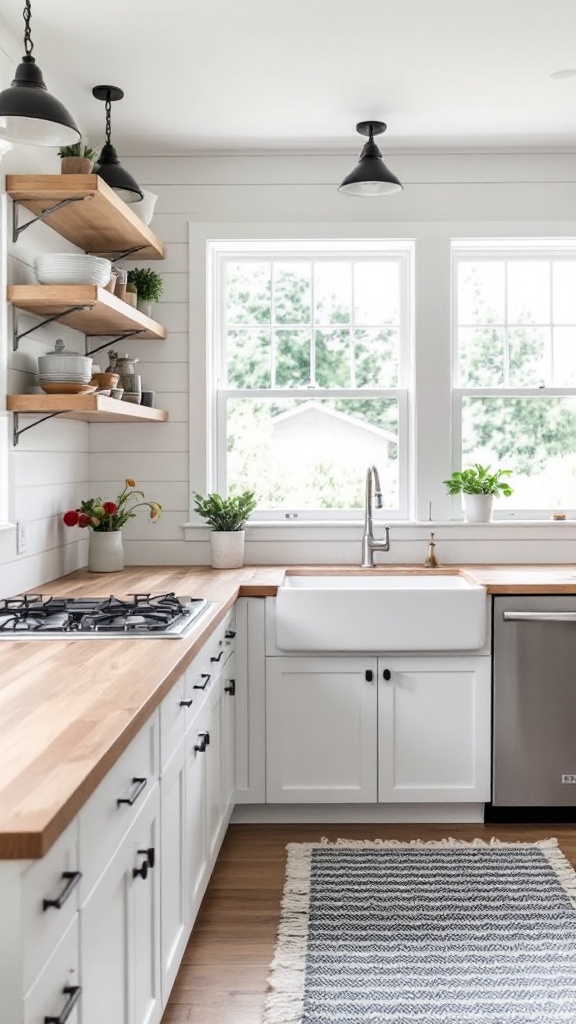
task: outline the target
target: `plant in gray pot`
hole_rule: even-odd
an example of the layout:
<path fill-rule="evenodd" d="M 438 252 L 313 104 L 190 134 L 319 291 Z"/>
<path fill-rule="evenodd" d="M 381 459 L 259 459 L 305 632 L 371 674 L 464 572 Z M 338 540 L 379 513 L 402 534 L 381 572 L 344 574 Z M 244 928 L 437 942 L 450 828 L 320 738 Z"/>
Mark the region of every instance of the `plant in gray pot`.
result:
<path fill-rule="evenodd" d="M 490 466 L 485 466 L 477 463 L 470 467 L 452 473 L 451 477 L 443 482 L 446 486 L 449 495 L 463 494 L 465 518 L 469 522 L 491 522 L 493 497 L 501 494 L 508 497 L 513 493 L 508 481 L 501 478 L 510 476 L 512 471 L 508 469 L 498 469 L 492 472 Z"/>
<path fill-rule="evenodd" d="M 151 317 L 153 304 L 159 300 L 163 292 L 163 280 L 160 274 L 159 274 L 151 268 L 135 268 L 128 271 L 127 280 L 128 285 L 135 285 L 137 292 L 137 308 L 147 316 Z"/>
<path fill-rule="evenodd" d="M 244 491 L 239 494 L 223 497 L 216 493 L 209 493 L 206 497 L 194 492 L 195 504 L 194 509 L 207 522 L 211 529 L 210 539 L 211 543 L 211 566 L 215 568 L 235 568 L 243 566 L 244 556 L 245 524 L 257 505 L 253 491 Z"/>

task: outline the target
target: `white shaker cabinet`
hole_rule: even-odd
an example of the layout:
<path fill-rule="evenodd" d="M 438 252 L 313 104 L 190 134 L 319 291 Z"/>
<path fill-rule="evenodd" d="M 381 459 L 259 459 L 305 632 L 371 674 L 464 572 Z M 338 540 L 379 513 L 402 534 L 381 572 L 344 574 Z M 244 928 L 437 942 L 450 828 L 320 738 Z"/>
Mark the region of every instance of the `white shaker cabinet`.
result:
<path fill-rule="evenodd" d="M 159 787 L 155 783 L 125 837 L 80 911 L 80 931 L 82 994 L 82 1024 L 155 1024 L 160 1020 L 162 1009 L 160 993 L 159 888 L 157 864 L 159 828 Z"/>
<path fill-rule="evenodd" d="M 376 659 L 372 657 L 269 657 L 266 666 L 267 803 L 369 803 L 377 800 L 377 704 Z"/>
<path fill-rule="evenodd" d="M 267 803 L 409 803 L 482 802 L 490 799 L 490 658 L 486 656 L 384 656 L 305 656 L 270 657 L 266 658 Z"/>
<path fill-rule="evenodd" d="M 378 798 L 380 802 L 482 802 L 490 799 L 490 700 L 491 674 L 489 657 L 414 657 L 384 656 L 378 659 Z"/>
<path fill-rule="evenodd" d="M 161 776 L 160 881 L 161 887 L 161 980 L 163 999 L 165 1003 L 173 983 L 188 939 L 186 894 L 187 866 L 186 791 L 186 749 L 183 737 Z"/>

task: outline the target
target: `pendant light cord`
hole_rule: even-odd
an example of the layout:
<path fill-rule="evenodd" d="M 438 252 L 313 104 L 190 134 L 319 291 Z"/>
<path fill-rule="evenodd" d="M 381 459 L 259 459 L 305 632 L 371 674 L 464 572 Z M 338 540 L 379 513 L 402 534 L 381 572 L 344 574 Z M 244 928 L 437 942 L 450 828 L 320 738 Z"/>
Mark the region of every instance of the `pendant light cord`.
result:
<path fill-rule="evenodd" d="M 24 48 L 26 56 L 32 56 L 33 44 L 31 37 L 31 28 L 30 24 L 31 18 L 31 11 L 30 0 L 25 0 L 25 7 L 23 11 L 23 15 L 25 24 L 24 39 Z"/>
<path fill-rule="evenodd" d="M 105 133 L 106 135 L 106 143 L 110 145 L 111 137 L 111 104 L 110 93 L 108 93 L 105 103 L 106 121 Z"/>

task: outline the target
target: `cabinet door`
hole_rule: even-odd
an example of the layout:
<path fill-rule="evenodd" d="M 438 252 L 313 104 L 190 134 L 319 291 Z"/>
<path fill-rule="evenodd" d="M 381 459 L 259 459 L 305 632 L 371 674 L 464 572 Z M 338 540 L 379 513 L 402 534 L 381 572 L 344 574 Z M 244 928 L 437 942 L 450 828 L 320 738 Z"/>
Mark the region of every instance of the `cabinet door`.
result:
<path fill-rule="evenodd" d="M 210 869 L 211 868 L 218 849 L 222 823 L 222 789 L 221 766 L 222 744 L 222 707 L 223 673 L 219 673 L 217 677 L 211 682 L 207 708 L 209 741 L 206 756 L 206 833 L 207 858 Z"/>
<path fill-rule="evenodd" d="M 313 803 L 318 802 L 376 802 L 377 701 L 376 658 L 273 657 L 267 659 L 267 802 Z"/>
<path fill-rule="evenodd" d="M 160 850 L 161 918 L 161 983 L 163 1003 L 166 1004 L 187 941 L 186 922 L 186 804 L 185 781 L 186 768 L 185 743 L 181 741 L 161 779 L 161 827 Z"/>
<path fill-rule="evenodd" d="M 439 657 L 417 658 L 383 657 L 378 660 L 378 702 L 379 746 L 378 798 L 380 802 L 478 802 L 490 799 L 490 657 Z"/>
<path fill-rule="evenodd" d="M 234 803 L 235 788 L 236 748 L 236 725 L 235 721 L 236 699 L 236 657 L 234 653 L 226 663 L 223 675 L 223 684 L 221 714 L 221 816 L 227 823 Z"/>
<path fill-rule="evenodd" d="M 160 986 L 160 816 L 159 786 L 155 786 L 131 829 L 127 840 L 130 852 L 129 875 L 130 916 L 129 939 L 132 1013 L 129 1020 L 135 1024 L 157 1024 L 162 1014 Z"/>
<path fill-rule="evenodd" d="M 156 785 L 85 903 L 80 907 L 80 935 L 82 998 L 82 1024 L 156 1024 L 161 1018 L 161 1004 L 159 994 L 159 899 L 158 866 L 159 793 Z M 154 868 L 148 866 L 142 878 L 143 863 L 154 863 Z"/>
<path fill-rule="evenodd" d="M 186 805 L 185 821 L 186 835 L 186 909 L 187 933 L 189 933 L 197 913 L 204 890 L 203 886 L 207 869 L 206 844 L 206 758 L 209 747 L 206 739 L 208 732 L 208 718 L 204 708 L 186 733 L 186 776 L 185 783 Z"/>
<path fill-rule="evenodd" d="M 82 1005 L 82 1024 L 126 1024 L 129 1020 L 130 986 L 128 948 L 129 937 L 128 914 L 129 891 L 130 887 L 129 864 L 131 857 L 126 845 L 121 844 L 85 903 L 80 910 Z"/>

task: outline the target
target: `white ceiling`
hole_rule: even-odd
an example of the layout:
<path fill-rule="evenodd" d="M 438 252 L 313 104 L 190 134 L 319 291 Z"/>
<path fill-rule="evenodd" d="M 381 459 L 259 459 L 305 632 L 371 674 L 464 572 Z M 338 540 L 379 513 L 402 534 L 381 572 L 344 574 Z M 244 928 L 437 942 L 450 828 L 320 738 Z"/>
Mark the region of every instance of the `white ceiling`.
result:
<path fill-rule="evenodd" d="M 576 151 L 576 78 L 552 79 L 552 72 L 576 68 L 576 0 L 47 0 L 32 0 L 32 31 L 36 57 L 51 91 L 65 101 L 95 147 L 103 139 L 104 107 L 90 95 L 93 84 L 116 84 L 125 90 L 125 100 L 113 108 L 112 139 L 122 155 L 243 150 L 359 151 L 362 141 L 355 133 L 356 121 L 373 118 L 388 122 L 388 134 L 378 142 L 383 150 L 512 149 Z M 22 0 L 3 0 L 2 18 L 20 47 L 23 33 Z"/>

